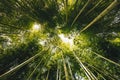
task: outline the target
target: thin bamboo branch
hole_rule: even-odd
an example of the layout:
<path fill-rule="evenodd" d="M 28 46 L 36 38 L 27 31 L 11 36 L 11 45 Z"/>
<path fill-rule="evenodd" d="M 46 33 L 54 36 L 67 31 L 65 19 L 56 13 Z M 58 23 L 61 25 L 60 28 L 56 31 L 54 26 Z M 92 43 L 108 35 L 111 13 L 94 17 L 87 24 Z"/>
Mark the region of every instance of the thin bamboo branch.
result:
<path fill-rule="evenodd" d="M 92 0 L 88 0 L 87 2 L 79 12 L 73 21 L 71 25 L 71 27 L 72 27 L 78 18 L 84 10 L 89 4 L 91 1 Z"/>
<path fill-rule="evenodd" d="M 93 21 L 92 21 L 85 27 L 80 31 L 80 33 L 87 29 L 88 28 L 100 19 L 104 16 L 111 10 L 116 6 L 119 4 L 117 0 L 115 0 L 103 11 L 95 18 L 94 19 Z"/>

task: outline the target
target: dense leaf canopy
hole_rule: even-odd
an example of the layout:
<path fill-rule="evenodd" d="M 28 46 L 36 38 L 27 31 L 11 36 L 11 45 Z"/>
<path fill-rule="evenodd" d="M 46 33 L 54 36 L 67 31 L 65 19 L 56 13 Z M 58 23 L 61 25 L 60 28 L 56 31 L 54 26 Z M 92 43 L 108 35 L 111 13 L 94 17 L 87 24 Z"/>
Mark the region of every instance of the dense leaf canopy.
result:
<path fill-rule="evenodd" d="M 119 80 L 120 78 L 120 20 L 120 0 L 0 0 L 0 80 Z"/>

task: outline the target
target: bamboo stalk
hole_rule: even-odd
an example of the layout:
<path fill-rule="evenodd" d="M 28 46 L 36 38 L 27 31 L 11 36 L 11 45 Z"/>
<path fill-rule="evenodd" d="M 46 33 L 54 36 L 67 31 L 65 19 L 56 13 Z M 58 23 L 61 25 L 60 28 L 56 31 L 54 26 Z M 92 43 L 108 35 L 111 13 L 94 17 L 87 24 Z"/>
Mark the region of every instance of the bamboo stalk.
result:
<path fill-rule="evenodd" d="M 93 71 L 94 71 L 98 74 L 100 75 L 103 80 L 106 80 L 104 76 L 96 70 L 94 68 Z M 111 80 L 113 80 L 112 78 Z"/>
<path fill-rule="evenodd" d="M 87 76 L 88 80 L 93 80 L 91 78 L 85 70 L 84 72 L 86 76 Z"/>
<path fill-rule="evenodd" d="M 48 80 L 49 74 L 49 70 L 47 74 L 46 80 Z"/>
<path fill-rule="evenodd" d="M 28 8 L 27 9 L 30 9 L 30 11 L 29 14 L 22 13 L 26 16 L 35 21 L 35 22 L 39 22 L 36 20 L 36 17 L 33 17 L 33 16 L 32 17 L 29 14 L 34 14 L 35 13 L 38 13 L 30 5 L 26 5 L 26 4 L 30 4 L 30 2 L 29 1 L 25 2 L 25 1 L 22 1 L 20 2 L 20 1 L 16 1 L 17 4 L 18 4 L 18 7 L 21 7 L 21 8 L 24 11 L 24 9 Z M 39 20 L 39 18 L 37 18 Z M 30 13 L 30 12 L 32 12 Z M 25 5 L 25 6 L 24 6 Z"/>
<path fill-rule="evenodd" d="M 91 74 L 93 76 L 94 80 L 98 80 L 96 76 L 87 68 L 88 70 Z"/>
<path fill-rule="evenodd" d="M 60 67 L 59 74 L 59 80 L 61 80 L 61 69 Z"/>
<path fill-rule="evenodd" d="M 65 0 L 65 4 L 66 16 L 66 25 L 68 21 L 68 0 Z"/>
<path fill-rule="evenodd" d="M 90 77 L 92 80 L 96 80 L 92 75 L 90 71 L 86 68 L 82 62 L 81 61 L 81 65 L 86 72 Z"/>
<path fill-rule="evenodd" d="M 63 63 L 65 75 L 66 80 L 69 80 L 68 73 L 65 61 L 63 53 L 62 54 Z"/>
<path fill-rule="evenodd" d="M 72 70 L 70 66 L 69 61 L 68 63 L 67 61 L 69 70 L 72 80 L 75 80 L 73 76 Z"/>
<path fill-rule="evenodd" d="M 74 57 L 77 59 L 80 64 L 79 64 L 84 71 L 89 80 L 92 80 L 93 79 L 91 75 L 84 66 L 80 60 L 74 52 L 73 53 Z"/>
<path fill-rule="evenodd" d="M 120 67 L 120 64 L 117 63 L 105 57 L 94 52 L 93 53 L 95 54 L 101 58 L 102 58 L 107 61 Z"/>
<path fill-rule="evenodd" d="M 86 13 L 86 16 L 98 6 L 103 0 L 100 0 L 97 4 Z"/>
<path fill-rule="evenodd" d="M 17 66 L 10 70 L 1 75 L 0 74 L 0 78 L 3 78 L 9 75 L 10 74 L 11 74 L 22 67 L 29 63 L 33 60 L 37 58 L 43 51 L 39 53 L 30 58 Z"/>
<path fill-rule="evenodd" d="M 46 65 L 49 60 L 50 56 L 51 58 L 51 53 L 50 55 L 47 55 L 47 56 L 44 63 L 41 68 L 41 69 Z M 41 73 L 41 70 L 37 76 L 36 75 L 36 80 L 38 80 L 39 77 Z M 50 49 L 50 48 L 49 47 L 49 49 Z M 48 53 L 49 53 L 49 52 L 48 51 Z"/>
<path fill-rule="evenodd" d="M 43 57 L 41 60 L 35 68 L 30 75 L 27 80 L 31 80 L 30 79 L 36 70 L 39 66 L 43 60 Z"/>
<path fill-rule="evenodd" d="M 79 12 L 73 21 L 71 25 L 71 28 L 75 22 L 84 10 L 89 4 L 91 1 L 92 0 L 88 0 L 87 2 Z"/>
<path fill-rule="evenodd" d="M 95 18 L 94 19 L 93 21 L 92 21 L 85 27 L 80 31 L 80 33 L 87 29 L 88 28 L 100 19 L 104 16 L 111 10 L 116 6 L 118 5 L 118 1 L 116 0 L 115 0 L 104 10 Z"/>
<path fill-rule="evenodd" d="M 84 65 L 74 52 L 73 53 L 74 57 L 77 59 L 80 64 L 81 68 L 85 71 L 85 73 L 88 78 L 88 79 L 92 80 L 96 80 L 86 67 Z"/>
<path fill-rule="evenodd" d="M 114 77 L 108 75 L 103 71 L 98 69 L 94 66 L 91 65 L 87 63 L 88 66 L 91 67 L 98 72 L 99 72 L 100 75 L 100 73 L 106 75 L 104 76 L 108 76 L 111 80 L 116 80 L 112 78 Z M 111 75 L 112 75 L 112 74 L 111 73 Z"/>
<path fill-rule="evenodd" d="M 58 64 L 57 62 L 57 71 L 56 76 L 56 80 L 58 80 L 58 76 L 59 75 L 58 71 L 59 73 Z"/>
<path fill-rule="evenodd" d="M 36 80 L 40 80 L 38 79 L 40 74 L 42 73 L 40 72 L 39 72 L 35 79 Z"/>

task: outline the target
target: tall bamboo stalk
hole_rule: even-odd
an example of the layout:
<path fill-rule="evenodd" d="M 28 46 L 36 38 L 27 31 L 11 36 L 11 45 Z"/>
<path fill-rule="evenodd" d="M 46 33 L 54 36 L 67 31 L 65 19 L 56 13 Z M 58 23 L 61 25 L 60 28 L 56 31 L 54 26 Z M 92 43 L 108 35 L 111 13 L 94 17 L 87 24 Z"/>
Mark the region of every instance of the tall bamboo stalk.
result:
<path fill-rule="evenodd" d="M 97 7 L 103 0 L 99 0 L 99 2 L 92 8 L 84 15 L 87 15 Z"/>
<path fill-rule="evenodd" d="M 107 61 L 120 67 L 120 64 L 117 63 L 103 56 L 96 53 L 96 52 L 92 52 L 95 54 L 99 57 L 102 58 Z"/>
<path fill-rule="evenodd" d="M 57 80 L 61 80 L 61 69 L 60 67 L 59 74 L 59 79 Z"/>
<path fill-rule="evenodd" d="M 75 80 L 73 76 L 72 70 L 69 62 L 67 62 L 68 64 L 68 66 L 71 77 L 72 80 Z"/>
<path fill-rule="evenodd" d="M 46 80 L 48 80 L 49 76 L 49 69 L 47 75 Z"/>
<path fill-rule="evenodd" d="M 83 69 L 85 73 L 88 78 L 88 79 L 93 80 L 98 80 L 95 78 L 94 77 L 91 73 L 87 68 L 87 67 L 84 66 L 84 65 L 74 52 L 73 53 L 74 56 L 80 64 L 81 68 Z"/>
<path fill-rule="evenodd" d="M 65 5 L 66 17 L 66 25 L 68 21 L 68 0 L 65 0 Z"/>
<path fill-rule="evenodd" d="M 59 75 L 58 71 L 59 73 L 58 62 L 57 65 L 57 71 L 56 76 L 56 80 L 58 80 Z"/>
<path fill-rule="evenodd" d="M 30 79 L 39 66 L 43 60 L 43 57 L 41 60 L 35 68 L 30 75 L 27 80 L 31 80 Z"/>
<path fill-rule="evenodd" d="M 71 26 L 72 27 L 78 18 L 87 6 L 88 6 L 91 1 L 92 0 L 88 0 L 86 4 L 84 5 L 75 18 L 72 23 Z"/>
<path fill-rule="evenodd" d="M 104 72 L 104 71 L 99 69 L 94 66 L 91 65 L 91 64 L 85 63 L 90 67 L 94 69 L 94 71 L 100 72 L 98 73 L 103 75 L 103 73 L 106 77 L 107 76 L 112 80 L 117 80 L 113 78 L 112 74 L 109 75 Z M 103 78 L 104 78 L 104 77 L 103 76 Z"/>
<path fill-rule="evenodd" d="M 62 52 L 62 57 L 64 69 L 65 75 L 66 80 L 69 80 L 68 73 L 67 69 L 66 64 L 63 53 Z"/>
<path fill-rule="evenodd" d="M 38 58 L 40 54 L 44 52 L 45 51 L 41 51 L 41 52 L 35 55 L 22 63 L 10 70 L 1 75 L 0 74 L 0 78 L 3 78 L 11 74 L 22 67 L 29 63 L 33 60 L 37 58 L 37 56 Z"/>
<path fill-rule="evenodd" d="M 104 16 L 111 10 L 116 6 L 119 4 L 117 0 L 114 0 L 107 8 L 100 13 L 97 17 L 92 20 L 94 21 L 92 21 L 80 31 L 80 33 L 87 29 L 88 28 L 100 19 Z"/>

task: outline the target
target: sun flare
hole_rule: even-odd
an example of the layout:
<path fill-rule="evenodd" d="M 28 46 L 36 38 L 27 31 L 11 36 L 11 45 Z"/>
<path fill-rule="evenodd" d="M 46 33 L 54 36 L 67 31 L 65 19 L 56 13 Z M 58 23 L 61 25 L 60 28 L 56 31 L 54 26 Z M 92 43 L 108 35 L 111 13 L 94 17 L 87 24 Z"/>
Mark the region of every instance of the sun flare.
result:
<path fill-rule="evenodd" d="M 33 30 L 36 31 L 40 29 L 41 27 L 41 25 L 36 23 L 33 25 Z"/>
<path fill-rule="evenodd" d="M 70 47 L 71 49 L 74 45 L 74 38 L 72 37 L 68 38 L 70 37 L 66 37 L 64 34 L 60 34 L 57 36 L 59 36 L 63 43 Z"/>

